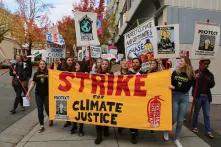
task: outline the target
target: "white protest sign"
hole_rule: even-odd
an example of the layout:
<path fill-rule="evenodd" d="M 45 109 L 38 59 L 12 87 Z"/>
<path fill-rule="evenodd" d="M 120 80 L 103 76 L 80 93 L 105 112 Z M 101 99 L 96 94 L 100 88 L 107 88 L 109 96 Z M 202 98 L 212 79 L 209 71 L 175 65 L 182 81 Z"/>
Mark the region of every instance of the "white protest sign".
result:
<path fill-rule="evenodd" d="M 151 19 L 147 21 L 130 31 L 124 35 L 125 46 L 125 50 L 126 60 L 128 60 L 133 58 L 138 57 L 142 54 L 153 54 L 153 49 L 156 48 L 156 38 L 155 40 L 156 34 L 156 30 L 152 28 L 156 25 L 154 25 L 154 20 L 152 17 Z"/>
<path fill-rule="evenodd" d="M 61 45 L 64 45 L 65 44 L 63 36 L 59 33 L 58 28 L 56 25 L 54 26 L 49 28 L 47 33 L 46 34 L 46 40 L 49 42 Z"/>
<path fill-rule="evenodd" d="M 179 25 L 177 24 L 171 24 L 173 25 L 156 26 L 157 36 L 157 48 L 155 48 L 154 53 L 154 58 L 175 58 L 179 56 L 179 49 L 180 51 L 179 42 Z"/>
<path fill-rule="evenodd" d="M 42 59 L 46 61 L 48 63 L 53 63 L 56 59 L 65 58 L 65 49 L 61 48 L 48 48 L 50 49 L 46 49 L 45 52 L 42 53 Z"/>
<path fill-rule="evenodd" d="M 97 46 L 92 46 L 91 49 L 91 57 L 94 58 L 100 58 L 101 56 L 101 47 Z"/>
<path fill-rule="evenodd" d="M 74 15 L 75 22 L 76 38 L 77 46 L 93 46 L 100 45 L 97 34 L 97 13 L 85 12 L 75 12 Z"/>
<path fill-rule="evenodd" d="M 212 24 L 195 23 L 195 32 L 193 46 L 191 57 L 191 58 L 198 59 L 206 58 L 207 59 L 214 58 L 219 48 L 220 40 L 220 25 Z"/>

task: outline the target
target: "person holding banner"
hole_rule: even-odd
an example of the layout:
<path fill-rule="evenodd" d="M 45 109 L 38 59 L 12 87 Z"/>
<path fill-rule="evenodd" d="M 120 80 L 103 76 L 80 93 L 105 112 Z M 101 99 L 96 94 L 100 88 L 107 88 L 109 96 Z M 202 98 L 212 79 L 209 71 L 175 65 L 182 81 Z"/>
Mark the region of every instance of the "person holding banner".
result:
<path fill-rule="evenodd" d="M 163 70 L 163 68 L 160 62 L 161 61 L 156 60 L 158 59 L 154 59 L 150 61 L 150 68 L 148 72 L 148 73 L 152 73 L 157 72 Z M 150 131 L 152 134 L 155 133 L 153 130 L 150 130 Z"/>
<path fill-rule="evenodd" d="M 128 73 L 128 65 L 126 60 L 124 59 L 123 58 L 121 62 L 120 60 L 120 71 L 115 72 L 114 75 L 118 76 L 119 75 L 127 75 Z M 121 134 L 123 130 L 124 129 L 119 127 L 118 129 L 118 133 Z"/>
<path fill-rule="evenodd" d="M 102 59 L 100 58 L 98 58 L 92 68 L 91 73 L 90 71 L 91 74 L 95 73 L 99 73 L 101 69 L 101 65 Z"/>
<path fill-rule="evenodd" d="M 45 130 L 44 125 L 44 108 L 45 110 L 47 115 L 49 116 L 49 103 L 48 94 L 49 96 L 48 87 L 48 71 L 46 62 L 43 60 L 42 59 L 39 63 L 38 69 L 37 70 L 34 74 L 33 79 L 26 95 L 28 97 L 30 97 L 30 93 L 35 86 L 36 86 L 35 91 L 35 96 L 38 112 L 38 117 L 40 125 L 39 133 L 43 132 Z M 52 121 L 50 121 L 49 124 L 49 126 L 52 126 Z"/>
<path fill-rule="evenodd" d="M 9 71 L 10 76 L 14 77 L 12 79 L 12 85 L 16 94 L 16 98 L 15 99 L 13 108 L 10 112 L 12 113 L 10 114 L 15 114 L 19 103 L 20 103 L 21 107 L 22 107 L 22 111 L 25 111 L 25 107 L 24 109 L 23 105 L 22 92 L 25 91 L 25 90 L 22 83 L 28 79 L 28 75 L 27 70 L 23 70 L 25 69 L 24 64 L 22 60 L 22 56 L 20 55 L 16 55 L 16 63 L 11 65 L 10 68 L 10 73 Z"/>
<path fill-rule="evenodd" d="M 128 73 L 128 65 L 126 60 L 124 58 L 121 62 L 120 60 L 120 71 L 114 72 L 114 75 L 127 75 Z"/>
<path fill-rule="evenodd" d="M 133 68 L 129 69 L 128 74 L 131 75 L 137 75 L 144 74 L 141 70 L 141 65 L 142 63 L 140 59 L 138 58 L 133 58 L 132 61 L 132 67 Z M 137 141 L 138 129 L 130 129 L 131 133 L 131 143 L 136 144 L 137 144 Z"/>
<path fill-rule="evenodd" d="M 76 62 L 75 67 L 75 72 L 84 72 L 82 73 L 86 72 L 83 70 L 85 70 L 83 65 L 82 62 Z M 84 136 L 83 125 L 83 123 L 80 123 L 79 126 L 79 130 L 78 135 L 80 136 Z M 74 122 L 72 124 L 71 134 L 74 134 L 76 132 L 77 128 L 77 124 L 78 123 Z"/>
<path fill-rule="evenodd" d="M 212 135 L 212 130 L 210 124 L 210 113 L 209 115 L 210 109 L 210 104 L 212 101 L 212 97 L 210 89 L 214 87 L 215 85 L 214 76 L 208 69 L 209 63 L 210 65 L 210 61 L 209 59 L 205 60 L 200 60 L 199 65 L 199 69 L 195 71 L 196 75 L 196 78 L 194 84 L 193 92 L 193 96 L 195 99 L 195 106 L 192 122 L 192 130 L 194 133 L 198 133 L 197 124 L 198 126 L 198 118 L 201 107 L 202 107 L 203 111 L 204 120 L 205 130 L 206 135 L 211 139 L 215 138 L 214 137 L 213 133 Z"/>
<path fill-rule="evenodd" d="M 109 136 L 109 127 L 107 126 L 98 126 L 97 124 L 96 129 L 96 136 L 97 136 L 95 140 L 95 144 L 100 144 L 102 141 L 102 136 L 103 136 L 102 134 L 104 133 L 104 136 Z M 99 74 L 107 74 L 105 75 L 113 74 L 109 71 L 110 69 L 110 64 L 108 60 L 107 59 L 103 59 L 101 63 L 101 69 L 100 73 L 96 73 Z"/>
<path fill-rule="evenodd" d="M 140 59 L 138 58 L 133 58 L 132 61 L 132 68 L 129 69 L 128 74 L 137 74 L 135 75 L 145 74 L 145 73 L 141 71 L 141 65 L 142 63 Z"/>
<path fill-rule="evenodd" d="M 174 143 L 175 143 L 177 147 L 182 147 L 182 145 L 180 142 L 180 136 L 183 124 L 188 107 L 189 99 L 189 95 L 188 93 L 192 85 L 193 85 L 194 75 L 193 69 L 189 58 L 187 57 L 183 57 L 179 59 L 178 64 L 178 65 L 175 71 L 173 71 L 171 78 L 172 85 L 170 87 L 172 90 L 172 98 L 173 110 L 173 124 L 177 123 L 176 124 L 176 128 L 174 136 Z M 165 140 L 169 140 L 169 137 L 168 132 L 165 132 L 164 134 L 164 138 Z"/>
<path fill-rule="evenodd" d="M 61 71 L 74 72 L 75 71 L 75 67 L 74 60 L 72 57 L 67 57 L 69 58 L 66 58 L 65 62 L 61 67 Z M 71 123 L 70 121 L 66 121 L 66 124 L 65 122 L 64 127 L 68 127 L 72 124 Z"/>

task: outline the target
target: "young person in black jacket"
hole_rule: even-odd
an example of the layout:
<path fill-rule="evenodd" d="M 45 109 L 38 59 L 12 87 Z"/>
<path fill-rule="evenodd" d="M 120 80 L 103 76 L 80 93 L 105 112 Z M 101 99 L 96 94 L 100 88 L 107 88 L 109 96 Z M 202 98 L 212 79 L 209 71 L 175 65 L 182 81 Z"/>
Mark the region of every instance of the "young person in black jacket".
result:
<path fill-rule="evenodd" d="M 200 60 L 199 65 L 199 69 L 195 71 L 196 75 L 196 78 L 194 84 L 193 93 L 192 91 L 194 99 L 196 100 L 194 110 L 192 125 L 192 131 L 196 133 L 198 133 L 197 127 L 198 123 L 198 118 L 201 107 L 202 107 L 203 111 L 204 121 L 205 128 L 205 132 L 208 137 L 212 139 L 214 138 L 214 134 L 213 136 L 212 131 L 210 124 L 210 113 L 209 115 L 210 109 L 210 104 L 212 101 L 212 97 L 210 89 L 214 87 L 215 85 L 214 76 L 208 69 L 209 63 L 210 65 L 210 60 Z"/>
<path fill-rule="evenodd" d="M 136 75 L 145 74 L 140 70 L 141 68 L 141 63 L 142 63 L 140 59 L 138 58 L 133 58 L 132 61 L 132 67 L 130 70 L 129 68 L 128 75 Z M 131 143 L 136 144 L 137 144 L 137 141 L 138 129 L 134 129 L 132 128 L 130 129 L 131 135 Z"/>
<path fill-rule="evenodd" d="M 10 68 L 10 76 L 14 77 L 12 79 L 12 85 L 14 89 L 16 94 L 16 98 L 15 99 L 13 108 L 10 112 L 15 115 L 19 102 L 21 106 L 23 111 L 26 109 L 23 106 L 22 91 L 23 93 L 24 89 L 22 85 L 22 82 L 26 81 L 28 78 L 28 74 L 26 69 L 25 71 L 25 67 L 24 64 L 22 60 L 22 56 L 20 55 L 16 55 L 16 63 L 11 65 Z"/>
<path fill-rule="evenodd" d="M 183 124 L 184 119 L 188 108 L 189 99 L 189 95 L 188 93 L 193 84 L 194 76 L 193 69 L 189 58 L 187 57 L 183 57 L 181 58 L 180 58 L 178 63 L 179 63 L 175 71 L 173 71 L 171 79 L 172 84 L 170 88 L 172 89 L 172 102 L 173 110 L 172 108 L 173 116 L 173 124 L 177 123 L 176 124 L 176 127 L 174 135 L 174 143 L 175 143 L 177 147 L 182 147 L 182 145 L 180 142 L 180 136 Z"/>
<path fill-rule="evenodd" d="M 38 113 L 38 117 L 40 125 L 39 133 L 43 132 L 45 130 L 44 127 L 44 108 L 46 112 L 49 117 L 49 103 L 48 94 L 49 96 L 48 87 L 48 71 L 46 62 L 43 60 L 42 59 L 39 63 L 39 68 L 38 66 L 37 72 L 34 73 L 33 79 L 28 91 L 26 95 L 28 98 L 30 95 L 30 93 L 32 89 L 36 86 L 35 91 L 35 97 L 37 105 Z"/>
<path fill-rule="evenodd" d="M 109 136 L 109 127 L 107 126 L 103 126 L 97 125 L 96 128 L 96 132 L 97 138 L 95 140 L 95 144 L 100 144 L 102 141 L 102 137 L 104 132 L 104 136 Z M 110 72 L 110 64 L 108 60 L 107 59 L 103 59 L 101 63 L 101 69 L 99 73 L 95 73 L 98 74 L 106 74 L 104 75 L 114 74 Z"/>
<path fill-rule="evenodd" d="M 65 61 L 66 62 L 62 64 L 60 68 L 61 71 L 74 72 L 75 70 L 75 66 L 74 59 L 71 57 L 67 57 Z M 71 126 L 71 122 L 70 121 L 66 121 L 64 125 L 65 128 Z"/>
<path fill-rule="evenodd" d="M 28 91 L 28 87 L 29 81 L 32 76 L 32 64 L 30 59 L 28 58 L 26 57 L 28 56 L 23 56 L 23 59 L 24 69 L 27 74 L 28 77 L 27 80 L 23 81 L 22 84 L 25 90 L 24 92 L 24 95 L 26 95 L 25 91 L 27 92 Z"/>

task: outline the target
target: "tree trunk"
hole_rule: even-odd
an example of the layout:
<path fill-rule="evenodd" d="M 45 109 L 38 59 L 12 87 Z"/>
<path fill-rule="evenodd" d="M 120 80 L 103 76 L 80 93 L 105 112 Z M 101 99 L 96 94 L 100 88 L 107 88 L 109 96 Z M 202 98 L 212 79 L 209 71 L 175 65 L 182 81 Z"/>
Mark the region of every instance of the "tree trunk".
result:
<path fill-rule="evenodd" d="M 33 42 L 29 42 L 28 51 L 27 52 L 27 56 L 30 55 L 31 55 L 32 43 Z"/>

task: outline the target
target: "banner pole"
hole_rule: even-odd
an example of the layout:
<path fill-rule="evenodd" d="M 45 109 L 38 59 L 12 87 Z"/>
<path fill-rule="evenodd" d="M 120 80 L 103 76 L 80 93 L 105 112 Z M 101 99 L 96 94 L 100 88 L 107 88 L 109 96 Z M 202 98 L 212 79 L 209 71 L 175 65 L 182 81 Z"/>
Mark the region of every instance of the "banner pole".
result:
<path fill-rule="evenodd" d="M 88 46 L 89 52 L 89 63 L 91 69 L 92 67 L 92 61 L 91 52 L 91 48 L 92 47 Z"/>

